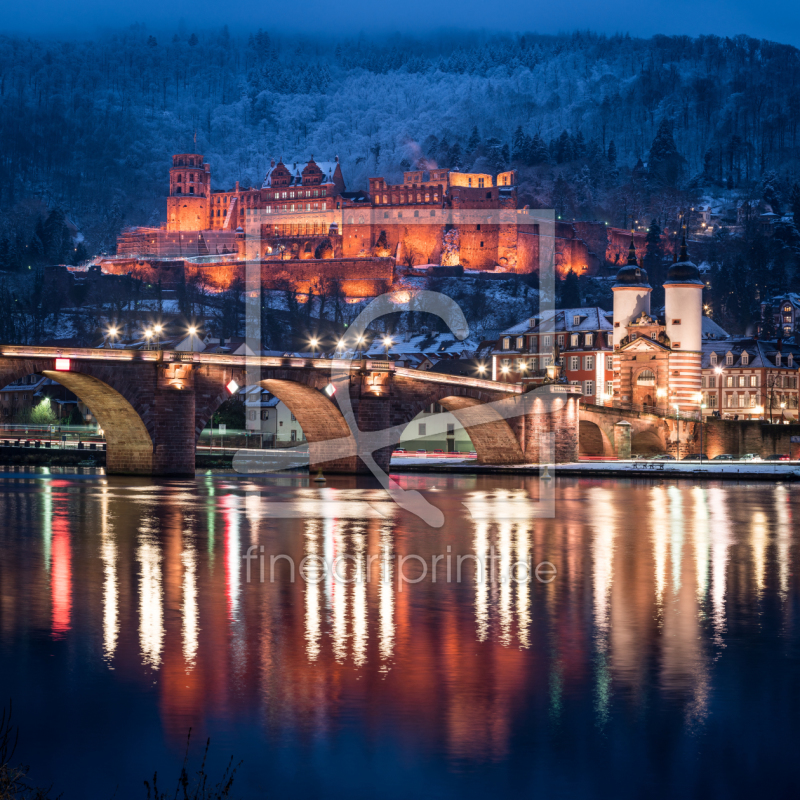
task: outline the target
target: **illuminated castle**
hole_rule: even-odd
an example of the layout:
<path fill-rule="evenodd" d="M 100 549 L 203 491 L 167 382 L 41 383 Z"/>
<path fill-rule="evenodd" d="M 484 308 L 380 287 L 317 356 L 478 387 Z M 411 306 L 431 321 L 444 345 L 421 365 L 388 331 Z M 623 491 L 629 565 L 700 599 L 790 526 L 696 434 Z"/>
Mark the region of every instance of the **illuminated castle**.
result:
<path fill-rule="evenodd" d="M 702 294 L 704 285 L 697 268 L 688 258 L 684 235 L 679 255 L 669 270 L 664 284 L 665 294 L 664 320 L 651 317 L 650 301 L 651 289 L 646 271 L 638 265 L 633 239 L 631 243 L 627 265 L 618 272 L 613 289 L 614 401 L 635 406 L 684 411 L 695 411 L 700 409 L 702 328 L 703 322 Z"/>

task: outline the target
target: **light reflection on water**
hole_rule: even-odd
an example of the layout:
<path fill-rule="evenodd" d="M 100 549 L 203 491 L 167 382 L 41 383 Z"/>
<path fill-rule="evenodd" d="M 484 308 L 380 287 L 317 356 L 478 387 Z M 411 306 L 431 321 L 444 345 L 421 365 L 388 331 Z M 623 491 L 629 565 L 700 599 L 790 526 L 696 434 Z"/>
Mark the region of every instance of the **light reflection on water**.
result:
<path fill-rule="evenodd" d="M 240 793 L 287 786 L 298 796 L 404 796 L 408 781 L 428 780 L 441 797 L 540 788 L 594 796 L 672 796 L 714 784 L 736 797 L 754 788 L 766 763 L 783 790 L 797 786 L 787 747 L 798 740 L 798 678 L 796 489 L 792 486 L 557 480 L 555 519 L 538 517 L 536 480 L 505 477 L 398 477 L 404 488 L 437 489 L 428 497 L 445 511 L 445 527 L 437 531 L 387 503 L 382 492 L 355 479 L 332 477 L 322 490 L 297 475 L 261 482 L 203 475 L 192 483 L 15 475 L 0 482 L 1 683 L 22 713 L 26 758 L 69 799 L 91 753 L 108 752 L 91 774 L 95 792 L 135 798 L 141 780 L 158 767 L 175 772 L 189 726 L 244 760 Z M 326 780 L 345 758 L 359 777 L 342 787 Z M 543 560 L 558 570 L 552 584 L 524 578 Z M 398 583 L 399 557 L 412 581 L 421 575 L 415 554 L 426 562 L 427 575 L 417 583 Z M 707 748 L 703 766 L 685 764 L 685 748 Z M 252 544 L 257 555 L 248 584 L 243 556 Z M 743 759 L 726 777 L 721 752 Z M 340 580 L 321 565 L 336 562 Z M 292 511 L 289 519 L 276 518 L 276 508 Z"/>

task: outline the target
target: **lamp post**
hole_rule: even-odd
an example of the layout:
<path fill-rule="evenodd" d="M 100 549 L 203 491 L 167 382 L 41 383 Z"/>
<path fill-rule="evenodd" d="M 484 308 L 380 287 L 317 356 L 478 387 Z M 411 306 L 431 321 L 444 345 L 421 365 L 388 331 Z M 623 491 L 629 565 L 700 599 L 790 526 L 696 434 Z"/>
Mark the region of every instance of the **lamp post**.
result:
<path fill-rule="evenodd" d="M 161 324 L 155 324 L 154 329 L 156 336 L 156 341 L 157 349 L 161 350 L 160 349 L 160 334 L 163 329 Z"/>
<path fill-rule="evenodd" d="M 386 358 L 388 362 L 389 356 L 389 349 L 393 343 L 391 337 L 387 335 L 383 339 L 383 343 L 385 347 L 386 351 Z"/>
<path fill-rule="evenodd" d="M 117 338 L 119 334 L 118 328 L 112 324 L 108 331 L 108 337 L 112 340 L 111 347 L 113 350 L 113 340 Z"/>
<path fill-rule="evenodd" d="M 702 392 L 697 392 L 694 397 L 695 401 L 699 404 L 700 408 L 700 460 L 702 463 L 704 450 L 703 443 L 703 411 L 706 407 L 706 405 L 702 400 Z"/>
<path fill-rule="evenodd" d="M 677 451 L 676 449 L 677 456 L 677 460 L 680 460 L 680 423 L 679 406 L 678 404 L 674 404 L 676 415 L 676 423 L 677 445 Z"/>
<path fill-rule="evenodd" d="M 197 328 L 195 326 L 191 326 L 188 328 L 188 332 L 190 340 L 190 351 L 193 355 L 193 341 L 195 336 L 197 332 Z"/>

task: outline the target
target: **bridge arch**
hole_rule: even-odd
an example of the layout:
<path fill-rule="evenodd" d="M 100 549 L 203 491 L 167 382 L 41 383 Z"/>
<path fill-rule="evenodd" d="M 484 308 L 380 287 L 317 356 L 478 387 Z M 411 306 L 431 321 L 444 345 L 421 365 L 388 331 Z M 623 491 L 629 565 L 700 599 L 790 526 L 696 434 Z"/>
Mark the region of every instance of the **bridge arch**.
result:
<path fill-rule="evenodd" d="M 110 472 L 150 473 L 153 466 L 153 441 L 139 413 L 121 393 L 97 378 L 80 372 L 60 372 L 45 370 L 41 374 L 65 387 L 79 398 L 92 412 L 104 432 L 107 444 L 106 469 Z"/>
<path fill-rule="evenodd" d="M 485 405 L 487 400 L 479 391 L 468 389 L 460 394 L 452 394 L 453 388 L 444 386 L 432 393 L 426 393 L 425 400 L 404 405 L 401 416 L 392 420 L 394 425 L 408 424 L 415 419 L 418 414 L 436 402 L 454 416 L 466 431 L 472 442 L 480 464 L 497 464 L 522 463 L 524 458 L 518 438 L 507 420 L 502 417 L 492 407 Z M 476 417 L 476 412 L 468 413 L 468 409 L 472 409 L 481 405 Z"/>
<path fill-rule="evenodd" d="M 600 425 L 593 421 L 582 418 L 579 422 L 579 453 L 581 457 L 613 457 L 615 453 L 614 445 L 607 433 Z"/>

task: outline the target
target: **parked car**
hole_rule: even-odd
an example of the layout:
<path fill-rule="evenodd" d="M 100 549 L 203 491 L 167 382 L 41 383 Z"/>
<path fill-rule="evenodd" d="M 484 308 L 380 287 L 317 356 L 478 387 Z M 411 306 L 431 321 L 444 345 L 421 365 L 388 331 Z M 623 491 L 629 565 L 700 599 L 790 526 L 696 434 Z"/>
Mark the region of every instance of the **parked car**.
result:
<path fill-rule="evenodd" d="M 764 457 L 763 461 L 788 461 L 792 460 L 790 454 L 775 454 Z"/>
<path fill-rule="evenodd" d="M 435 449 L 431 452 L 435 455 L 439 455 L 444 453 L 445 452 L 441 449 Z"/>
<path fill-rule="evenodd" d="M 763 460 L 758 454 L 751 453 L 740 456 L 740 460 L 742 461 L 759 462 Z"/>
<path fill-rule="evenodd" d="M 738 460 L 738 456 L 733 455 L 729 454 L 722 454 L 714 457 L 712 460 L 717 461 L 733 461 Z"/>
<path fill-rule="evenodd" d="M 675 457 L 669 454 L 661 454 L 652 457 L 652 460 L 676 460 Z"/>
<path fill-rule="evenodd" d="M 701 454 L 690 454 L 685 456 L 680 460 L 685 461 L 695 461 L 708 460 L 708 456 L 705 454 Z"/>

